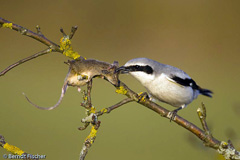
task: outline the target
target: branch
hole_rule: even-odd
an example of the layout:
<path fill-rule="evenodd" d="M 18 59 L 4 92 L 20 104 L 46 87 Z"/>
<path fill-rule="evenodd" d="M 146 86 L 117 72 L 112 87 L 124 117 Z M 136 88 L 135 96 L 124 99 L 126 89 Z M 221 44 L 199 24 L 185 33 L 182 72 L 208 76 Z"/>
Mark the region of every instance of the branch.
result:
<path fill-rule="evenodd" d="M 83 91 L 83 102 L 81 103 L 81 107 L 82 106 L 86 109 L 88 110 L 86 111 L 91 110 L 91 107 L 93 110 L 92 106 L 91 99 L 91 94 L 92 84 L 92 80 L 90 80 L 87 84 L 87 92 Z"/>
<path fill-rule="evenodd" d="M 92 80 L 90 80 L 87 85 L 87 108 L 91 108 L 92 107 L 91 98 L 91 94 L 92 84 Z"/>
<path fill-rule="evenodd" d="M 0 17 L 0 27 L 7 28 L 20 32 L 23 35 L 25 35 L 34 39 L 48 46 L 48 48 L 33 55 L 23 59 L 9 66 L 1 72 L 0 71 L 0 76 L 2 76 L 9 71 L 14 68 L 28 61 L 43 55 L 53 52 L 58 52 L 70 58 L 75 59 L 81 57 L 77 52 L 73 51 L 73 49 L 71 45 L 71 40 L 73 37 L 77 29 L 77 26 L 72 27 L 70 34 L 71 35 L 66 35 L 62 28 L 60 31 L 63 33 L 63 36 L 60 41 L 60 45 L 58 45 L 50 40 L 44 36 L 40 30 L 40 28 L 37 24 L 36 28 L 37 32 L 36 33 L 26 28 L 19 25 L 13 23 Z"/>
<path fill-rule="evenodd" d="M 9 66 L 1 72 L 0 71 L 0 76 L 2 76 L 9 71 L 14 68 L 21 64 L 33 59 L 46 54 L 51 53 L 52 50 L 50 49 L 46 49 L 44 50 L 39 52 L 35 54 L 21 60 L 20 60 L 17 62 Z"/>
<path fill-rule="evenodd" d="M 87 128 L 89 125 L 90 123 L 91 127 L 92 125 L 90 133 L 85 140 L 82 147 L 80 154 L 79 160 L 84 160 L 88 152 L 88 151 L 94 142 L 95 138 L 96 140 L 96 135 L 101 123 L 98 119 L 97 115 L 95 113 L 95 107 L 92 105 L 91 100 L 91 94 L 92 84 L 92 80 L 90 80 L 87 84 L 87 93 L 84 92 L 83 103 L 80 104 L 86 109 L 86 111 L 87 117 L 83 118 L 81 122 L 85 124 L 83 125 L 85 126 L 77 128 L 80 130 L 83 130 Z"/>
<path fill-rule="evenodd" d="M 5 154 L 4 153 L 3 158 L 8 159 L 23 159 L 34 160 L 45 159 L 46 157 L 46 155 L 42 155 L 36 154 L 38 155 L 29 154 L 25 152 L 19 148 L 6 142 L 4 136 L 0 135 L 0 146 L 6 150 L 12 153 L 14 155 L 9 154 Z"/>
<path fill-rule="evenodd" d="M 101 122 L 97 120 L 97 116 L 94 114 L 92 114 L 88 117 L 84 119 L 87 120 L 91 120 L 86 122 L 91 123 L 92 127 L 90 133 L 85 140 L 83 144 L 83 146 L 81 150 L 79 160 L 84 160 L 88 152 L 88 151 L 94 142 L 95 138 L 96 140 L 96 135 L 98 130 L 100 126 L 100 124 Z M 82 122 L 84 122 L 83 120 Z"/>
<path fill-rule="evenodd" d="M 103 108 L 101 111 L 95 112 L 95 108 L 92 106 L 91 101 L 91 97 L 92 79 L 88 84 L 87 89 L 87 93 L 84 93 L 85 96 L 83 97 L 84 101 L 81 105 L 86 108 L 86 112 L 88 116 L 82 119 L 82 123 L 86 124 L 82 127 L 77 128 L 80 130 L 85 130 L 91 123 L 92 127 L 90 133 L 83 143 L 83 146 L 81 150 L 79 160 L 84 160 L 86 156 L 96 137 L 96 134 L 100 126 L 101 121 L 98 121 L 98 117 L 104 114 L 105 113 L 109 113 L 113 110 L 125 104 L 133 101 L 132 99 L 128 98 L 127 98 L 112 106 L 107 108 Z"/>
<path fill-rule="evenodd" d="M 225 157 L 225 159 L 232 159 L 230 160 L 236 159 L 240 159 L 240 152 L 236 150 L 231 141 L 229 140 L 228 139 L 228 143 L 222 141 L 218 147 L 217 152 Z M 204 104 L 202 102 L 202 108 L 198 108 L 197 111 L 198 115 L 202 125 L 204 131 L 206 135 L 206 141 L 204 141 L 205 146 L 210 146 L 210 143 L 209 143 L 213 137 L 208 127 L 206 120 L 206 108 Z"/>
<path fill-rule="evenodd" d="M 130 98 L 127 98 L 114 105 L 107 108 L 104 108 L 100 111 L 96 112 L 96 114 L 98 117 L 106 113 L 110 113 L 112 110 L 116 109 L 125 104 L 134 101 Z"/>
<path fill-rule="evenodd" d="M 44 36 L 40 31 L 40 27 L 38 26 L 36 27 L 38 32 L 39 33 L 36 33 L 26 28 L 11 22 L 0 17 L 0 26 L 7 28 L 11 28 L 10 29 L 20 32 L 23 35 L 25 35 L 34 39 L 46 45 L 50 48 L 54 50 L 54 51 L 61 52 L 62 52 L 59 48 L 60 46 L 51 41 Z"/>
<path fill-rule="evenodd" d="M 191 132 L 201 140 L 202 140 L 205 145 L 214 149 L 218 151 L 218 153 L 223 155 L 224 157 L 229 159 L 229 157 L 232 159 L 240 159 L 240 152 L 235 149 L 232 144 L 222 141 L 220 141 L 215 138 L 211 135 L 206 122 L 206 109 L 204 105 L 202 105 L 202 110 L 198 109 L 198 114 L 204 130 L 201 129 L 197 127 L 197 126 L 183 118 L 178 115 L 177 114 L 173 120 L 172 120 L 180 126 L 186 129 Z M 143 97 L 139 95 L 126 86 L 123 82 L 120 82 L 120 87 L 115 87 L 117 88 L 116 92 L 122 94 L 126 95 L 127 97 L 148 108 L 161 115 L 162 117 L 170 119 L 169 115 L 168 117 L 170 111 L 149 100 L 148 98 L 142 99 Z"/>
<path fill-rule="evenodd" d="M 207 139 L 212 137 L 212 136 L 208 127 L 206 120 L 206 108 L 204 104 L 202 102 L 202 108 L 198 108 L 197 111 L 198 115 L 204 131 Z M 204 145 L 209 146 L 208 142 L 208 141 L 204 143 L 206 144 Z"/>

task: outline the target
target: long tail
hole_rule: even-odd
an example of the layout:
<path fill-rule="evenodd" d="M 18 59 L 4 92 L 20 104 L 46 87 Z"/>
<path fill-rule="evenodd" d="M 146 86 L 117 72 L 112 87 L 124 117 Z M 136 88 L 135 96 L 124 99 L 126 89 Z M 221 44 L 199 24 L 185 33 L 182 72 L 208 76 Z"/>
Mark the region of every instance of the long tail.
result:
<path fill-rule="evenodd" d="M 68 87 L 68 83 L 67 79 L 70 73 L 71 69 L 71 66 L 66 77 L 64 81 L 64 83 L 62 89 L 61 95 L 58 101 L 54 106 L 49 107 L 45 108 L 47 107 L 42 107 L 35 104 L 31 101 L 30 100 L 25 94 L 24 92 L 23 94 L 29 103 L 33 105 L 35 107 L 39 109 L 46 110 L 52 110 L 59 106 L 65 94 Z"/>
<path fill-rule="evenodd" d="M 212 97 L 213 92 L 211 90 L 205 89 L 200 88 L 199 90 L 200 94 L 210 97 Z"/>

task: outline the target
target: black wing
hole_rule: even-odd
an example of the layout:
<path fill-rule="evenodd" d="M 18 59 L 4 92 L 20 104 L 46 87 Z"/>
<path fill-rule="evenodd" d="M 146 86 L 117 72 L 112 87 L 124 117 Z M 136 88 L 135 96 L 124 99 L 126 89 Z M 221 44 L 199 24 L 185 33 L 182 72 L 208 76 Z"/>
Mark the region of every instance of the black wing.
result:
<path fill-rule="evenodd" d="M 188 86 L 193 88 L 191 89 L 199 90 L 200 94 L 210 97 L 212 97 L 213 92 L 212 91 L 207 89 L 203 89 L 197 85 L 195 81 L 189 78 L 182 79 L 182 78 L 175 76 L 174 75 L 171 79 L 173 80 L 177 83 L 183 86 Z"/>
<path fill-rule="evenodd" d="M 191 88 L 195 89 L 198 89 L 199 91 L 200 88 L 196 83 L 195 81 L 189 78 L 182 79 L 182 78 L 175 76 L 171 77 L 171 79 L 175 81 L 177 83 L 183 86 L 193 87 Z"/>

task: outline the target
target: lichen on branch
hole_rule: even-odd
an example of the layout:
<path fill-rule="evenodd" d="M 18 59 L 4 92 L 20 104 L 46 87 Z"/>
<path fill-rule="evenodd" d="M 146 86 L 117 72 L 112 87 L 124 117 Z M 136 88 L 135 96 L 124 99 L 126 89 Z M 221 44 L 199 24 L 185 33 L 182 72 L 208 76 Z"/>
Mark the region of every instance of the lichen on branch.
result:
<path fill-rule="evenodd" d="M 65 36 L 61 38 L 60 41 L 60 49 L 62 50 L 63 54 L 64 55 L 70 58 L 75 59 L 79 58 L 80 56 L 77 52 L 73 51 L 72 44 L 71 40 L 70 40 L 69 36 Z"/>
<path fill-rule="evenodd" d="M 12 29 L 12 23 L 3 23 L 2 26 L 3 28 L 7 28 Z"/>

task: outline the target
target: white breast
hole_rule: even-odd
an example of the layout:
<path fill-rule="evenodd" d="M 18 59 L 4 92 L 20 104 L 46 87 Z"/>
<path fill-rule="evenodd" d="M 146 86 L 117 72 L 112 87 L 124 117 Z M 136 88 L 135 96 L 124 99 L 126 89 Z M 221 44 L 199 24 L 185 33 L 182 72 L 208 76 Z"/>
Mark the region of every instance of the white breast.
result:
<path fill-rule="evenodd" d="M 192 102 L 192 100 L 196 98 L 197 97 L 197 93 L 190 87 L 183 86 L 175 82 L 170 80 L 166 75 L 162 73 L 160 76 L 154 78 L 151 82 L 146 83 L 142 84 L 145 86 L 149 93 L 157 99 L 164 102 L 176 107 L 180 107 L 185 104 L 186 105 Z"/>

